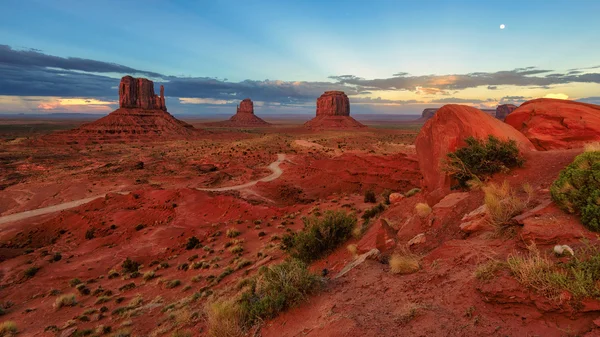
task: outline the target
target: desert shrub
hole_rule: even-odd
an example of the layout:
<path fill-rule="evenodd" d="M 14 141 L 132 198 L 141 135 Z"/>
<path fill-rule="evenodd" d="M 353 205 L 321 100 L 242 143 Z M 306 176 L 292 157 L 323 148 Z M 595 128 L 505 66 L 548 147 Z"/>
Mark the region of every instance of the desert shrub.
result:
<path fill-rule="evenodd" d="M 82 283 L 82 281 L 81 280 L 77 278 L 74 278 L 69 281 L 69 285 L 72 287 L 74 287 Z"/>
<path fill-rule="evenodd" d="M 123 292 L 126 291 L 133 289 L 137 286 L 136 285 L 134 282 L 132 282 L 124 285 L 119 288 L 119 291 Z"/>
<path fill-rule="evenodd" d="M 419 203 L 415 205 L 415 209 L 416 213 L 420 218 L 424 218 L 428 216 L 432 211 L 431 207 L 428 204 L 424 203 Z"/>
<path fill-rule="evenodd" d="M 237 245 L 230 248 L 229 251 L 234 254 L 242 253 L 244 250 L 243 246 L 241 245 Z"/>
<path fill-rule="evenodd" d="M 96 229 L 92 227 L 93 228 L 88 229 L 85 234 L 85 238 L 88 240 L 95 238 L 95 233 Z"/>
<path fill-rule="evenodd" d="M 128 256 L 125 261 L 121 265 L 123 272 L 129 273 L 133 273 L 138 271 L 140 264 L 138 262 L 131 260 Z"/>
<path fill-rule="evenodd" d="M 568 262 L 564 263 L 555 263 L 545 255 L 540 252 L 535 245 L 530 245 L 528 254 L 513 254 L 508 257 L 507 262 L 509 268 L 516 279 L 521 283 L 531 289 L 551 299 L 559 299 L 561 292 L 565 290 L 570 292 L 574 297 L 579 299 L 587 297 L 600 298 L 600 289 L 597 285 L 600 280 L 600 252 L 597 247 L 588 247 L 576 252 L 575 256 L 572 256 Z"/>
<path fill-rule="evenodd" d="M 485 193 L 484 200 L 488 213 L 490 216 L 490 223 L 496 227 L 508 225 L 513 217 L 521 213 L 529 204 L 533 194 L 533 190 L 529 184 L 524 184 L 523 189 L 527 196 L 521 199 L 514 190 L 510 186 L 506 180 L 500 185 L 493 183 L 483 187 L 484 195 Z"/>
<path fill-rule="evenodd" d="M 411 197 L 420 192 L 422 190 L 419 188 L 414 188 L 405 193 L 405 197 Z"/>
<path fill-rule="evenodd" d="M 145 273 L 144 272 L 143 279 L 146 281 L 153 280 L 151 279 L 155 278 L 155 272 L 153 271 L 149 271 Z"/>
<path fill-rule="evenodd" d="M 321 218 L 314 217 L 304 218 L 304 230 L 298 233 L 288 234 L 284 235 L 282 239 L 282 248 L 288 252 L 291 256 L 308 263 L 317 259 L 336 248 L 349 238 L 356 224 L 356 218 L 353 216 L 340 211 L 335 212 L 327 210 Z"/>
<path fill-rule="evenodd" d="M 223 279 L 234 272 L 233 268 L 229 267 L 227 267 L 221 274 L 216 277 L 216 282 L 218 283 Z"/>
<path fill-rule="evenodd" d="M 229 238 L 234 238 L 240 235 L 241 233 L 241 232 L 235 229 L 228 229 L 226 232 L 226 236 Z"/>
<path fill-rule="evenodd" d="M 496 273 L 504 267 L 505 267 L 505 264 L 499 261 L 495 260 L 491 260 L 478 266 L 475 271 L 475 277 L 480 281 L 487 281 L 493 279 Z"/>
<path fill-rule="evenodd" d="M 180 285 L 181 283 L 181 281 L 177 279 L 169 281 L 168 281 L 165 286 L 165 288 L 170 289 L 174 288 Z"/>
<path fill-rule="evenodd" d="M 207 306 L 207 321 L 209 328 L 209 336 L 214 337 L 232 337 L 243 336 L 245 335 L 244 324 L 244 318 L 240 306 L 234 301 L 219 301 L 212 303 Z"/>
<path fill-rule="evenodd" d="M 193 236 L 189 238 L 186 244 L 186 250 L 191 250 L 195 248 L 200 244 L 200 240 L 194 236 Z"/>
<path fill-rule="evenodd" d="M 7 321 L 0 323 L 0 336 L 11 336 L 17 333 L 18 329 L 16 323 L 13 321 Z"/>
<path fill-rule="evenodd" d="M 244 291 L 239 302 L 239 304 L 247 327 L 259 319 L 263 319 L 272 318 L 282 311 L 295 305 L 306 298 L 310 294 L 315 292 L 321 288 L 322 284 L 322 279 L 308 270 L 306 264 L 296 259 L 292 259 L 279 264 L 262 269 L 254 281 L 246 291 Z"/>
<path fill-rule="evenodd" d="M 515 140 L 503 141 L 489 134 L 487 141 L 469 137 L 465 139 L 466 146 L 458 149 L 454 152 L 448 153 L 446 158 L 444 170 L 448 172 L 458 183 L 459 187 L 464 188 L 468 187 L 467 182 L 474 179 L 482 181 L 494 174 L 500 172 L 505 172 L 512 168 L 521 167 L 525 161 L 520 152 Z"/>
<path fill-rule="evenodd" d="M 108 272 L 108 277 L 109 279 L 113 279 L 118 277 L 121 275 L 115 270 L 113 269 Z"/>
<path fill-rule="evenodd" d="M 362 219 L 367 221 L 372 218 L 376 216 L 385 210 L 385 206 L 381 203 L 369 209 L 365 210 L 361 217 L 362 217 Z"/>
<path fill-rule="evenodd" d="M 55 304 L 54 305 L 56 309 L 59 309 L 66 306 L 75 306 L 77 303 L 75 294 L 70 293 L 72 294 L 65 294 L 60 296 L 55 300 Z"/>
<path fill-rule="evenodd" d="M 33 266 L 28 268 L 27 268 L 24 273 L 24 276 L 27 278 L 31 278 L 35 276 L 40 269 L 39 267 Z"/>
<path fill-rule="evenodd" d="M 554 181 L 550 189 L 553 200 L 564 210 L 570 213 L 579 214 L 582 222 L 587 228 L 593 231 L 600 231 L 600 151 L 594 151 L 592 152 L 585 152 L 576 157 L 574 161 L 561 171 L 557 180 Z"/>
<path fill-rule="evenodd" d="M 374 191 L 372 190 L 366 190 L 364 194 L 364 202 L 367 203 L 376 203 L 376 196 Z"/>
<path fill-rule="evenodd" d="M 402 254 L 396 254 L 392 255 L 388 262 L 390 267 L 390 272 L 394 274 L 408 274 L 416 272 L 420 269 L 419 256 L 406 252 Z"/>
<path fill-rule="evenodd" d="M 384 204 L 388 205 L 390 204 L 390 200 L 389 198 L 392 191 L 388 189 L 387 189 L 383 191 L 382 196 L 384 200 Z"/>
<path fill-rule="evenodd" d="M 585 145 L 584 150 L 586 152 L 600 152 L 600 142 L 593 142 Z"/>

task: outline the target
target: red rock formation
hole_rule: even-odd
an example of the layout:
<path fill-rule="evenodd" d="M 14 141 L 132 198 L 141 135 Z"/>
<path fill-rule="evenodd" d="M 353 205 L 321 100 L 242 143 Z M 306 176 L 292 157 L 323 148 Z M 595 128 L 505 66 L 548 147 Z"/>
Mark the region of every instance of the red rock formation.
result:
<path fill-rule="evenodd" d="M 540 150 L 563 149 L 582 147 L 585 143 L 600 141 L 600 106 L 566 100 L 541 98 L 526 102 L 506 117 L 505 122 L 521 132 Z"/>
<path fill-rule="evenodd" d="M 425 122 L 426 121 L 433 117 L 439 108 L 427 108 L 423 110 L 420 120 L 421 121 Z"/>
<path fill-rule="evenodd" d="M 224 127 L 263 127 L 270 126 L 271 124 L 258 117 L 254 115 L 253 104 L 252 99 L 246 98 L 240 102 L 237 108 L 236 114 L 228 120 L 220 122 L 212 123 L 205 124 L 209 126 Z"/>
<path fill-rule="evenodd" d="M 254 114 L 253 103 L 251 99 L 247 98 L 243 100 L 242 100 L 238 106 L 236 114 L 243 113 L 247 113 Z"/>
<path fill-rule="evenodd" d="M 350 116 L 350 105 L 349 100 L 347 96 L 344 92 L 340 91 L 327 91 L 317 99 L 317 107 L 316 116 Z"/>
<path fill-rule="evenodd" d="M 511 104 L 503 104 L 496 107 L 496 113 L 495 117 L 500 120 L 504 121 L 506 117 L 516 109 L 519 108 L 515 105 Z"/>
<path fill-rule="evenodd" d="M 451 180 L 442 169 L 443 161 L 448 153 L 454 151 L 459 147 L 466 145 L 464 139 L 470 136 L 482 139 L 493 135 L 503 140 L 514 139 L 522 152 L 536 150 L 529 140 L 512 127 L 475 108 L 462 105 L 451 104 L 444 106 L 438 110 L 434 117 L 425 123 L 418 135 L 415 142 L 420 169 L 424 177 L 423 184 L 432 197 L 428 201 L 433 203 L 439 200 L 450 191 Z"/>
<path fill-rule="evenodd" d="M 354 119 L 350 116 L 350 105 L 348 97 L 344 92 L 338 91 L 327 91 L 317 99 L 317 104 L 316 117 L 305 123 L 304 126 L 313 129 L 327 129 L 350 128 L 361 128 L 365 126 Z"/>
<path fill-rule="evenodd" d="M 124 76 L 121 80 L 119 87 L 119 103 L 121 108 L 157 109 L 166 111 L 166 108 L 164 96 L 164 88 L 161 84 L 160 96 L 157 96 L 154 92 L 154 85 L 152 81 L 144 78 L 134 78 L 130 76 Z"/>

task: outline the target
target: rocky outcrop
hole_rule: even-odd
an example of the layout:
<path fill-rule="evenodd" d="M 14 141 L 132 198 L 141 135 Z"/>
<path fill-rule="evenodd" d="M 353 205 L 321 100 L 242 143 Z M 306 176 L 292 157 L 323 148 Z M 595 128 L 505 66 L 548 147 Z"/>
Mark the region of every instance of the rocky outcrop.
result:
<path fill-rule="evenodd" d="M 349 100 L 347 96 L 344 92 L 340 91 L 327 91 L 317 99 L 317 107 L 316 116 L 350 116 L 350 105 Z"/>
<path fill-rule="evenodd" d="M 236 114 L 228 120 L 219 122 L 211 123 L 207 123 L 206 126 L 223 127 L 262 127 L 271 126 L 271 124 L 258 117 L 254 113 L 253 102 L 250 98 L 246 98 L 240 102 L 240 103 L 237 107 Z"/>
<path fill-rule="evenodd" d="M 587 143 L 600 141 L 600 106 L 596 105 L 566 100 L 541 98 L 525 102 L 521 106 L 506 117 L 505 122 L 521 132 L 540 150 L 565 149 L 582 147 Z"/>
<path fill-rule="evenodd" d="M 344 92 L 338 91 L 327 91 L 317 99 L 316 117 L 305 123 L 304 126 L 311 129 L 335 129 L 358 128 L 367 127 L 362 124 L 350 116 L 350 105 L 348 97 Z"/>
<path fill-rule="evenodd" d="M 504 104 L 497 106 L 495 116 L 498 120 L 504 121 L 506 117 L 516 109 L 519 108 L 515 105 L 511 104 Z"/>
<path fill-rule="evenodd" d="M 426 121 L 433 117 L 439 108 L 427 108 L 423 110 L 420 120 L 421 121 L 425 122 Z"/>
<path fill-rule="evenodd" d="M 440 199 L 450 191 L 451 180 L 442 169 L 444 160 L 449 152 L 455 151 L 459 147 L 466 145 L 463 140 L 471 136 L 485 140 L 491 134 L 502 140 L 512 139 L 516 141 L 521 151 L 525 152 L 536 149 L 527 138 L 512 127 L 475 108 L 462 105 L 451 104 L 444 106 L 438 110 L 434 117 L 427 121 L 421 129 L 415 141 L 418 160 L 420 169 L 423 175 L 423 187 L 427 189 L 432 197 L 427 199 L 432 203 Z"/>
<path fill-rule="evenodd" d="M 157 96 L 154 92 L 154 85 L 152 81 L 144 78 L 134 78 L 131 76 L 124 76 L 121 80 L 119 87 L 119 104 L 120 108 L 135 108 L 152 110 L 156 109 L 166 111 L 166 108 L 164 94 L 164 86 L 161 85 L 160 90 L 160 96 Z"/>

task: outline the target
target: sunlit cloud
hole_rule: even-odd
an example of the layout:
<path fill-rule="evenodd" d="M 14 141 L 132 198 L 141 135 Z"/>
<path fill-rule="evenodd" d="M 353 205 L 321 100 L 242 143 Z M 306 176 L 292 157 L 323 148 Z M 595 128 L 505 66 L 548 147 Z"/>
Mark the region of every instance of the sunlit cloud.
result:
<path fill-rule="evenodd" d="M 566 100 L 569 99 L 569 96 L 565 94 L 561 93 L 549 93 L 544 96 L 544 98 L 550 98 Z"/>
<path fill-rule="evenodd" d="M 233 103 L 235 101 L 224 100 L 220 99 L 206 98 L 198 98 L 180 97 L 178 101 L 182 104 L 204 104 L 221 105 Z"/>

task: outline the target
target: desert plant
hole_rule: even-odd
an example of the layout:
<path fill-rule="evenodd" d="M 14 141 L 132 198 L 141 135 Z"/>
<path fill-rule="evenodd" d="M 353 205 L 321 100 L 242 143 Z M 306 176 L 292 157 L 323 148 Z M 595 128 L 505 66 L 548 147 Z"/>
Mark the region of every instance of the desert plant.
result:
<path fill-rule="evenodd" d="M 346 247 L 349 253 L 355 258 L 357 257 L 358 246 L 355 244 L 351 244 Z"/>
<path fill-rule="evenodd" d="M 386 189 L 382 194 L 382 196 L 384 200 L 384 204 L 389 205 L 390 203 L 390 195 L 392 192 L 390 189 Z"/>
<path fill-rule="evenodd" d="M 147 271 L 149 272 L 144 273 L 143 278 L 146 281 L 148 281 L 154 278 L 155 278 L 155 272 L 153 271 Z"/>
<path fill-rule="evenodd" d="M 420 269 L 420 265 L 418 256 L 408 252 L 404 252 L 401 254 L 396 254 L 392 255 L 388 262 L 390 267 L 390 272 L 394 274 L 408 274 L 416 272 Z"/>
<path fill-rule="evenodd" d="M 291 234 L 286 234 L 282 239 L 282 248 L 288 252 L 291 256 L 308 263 L 317 259 L 336 248 L 349 238 L 356 224 L 356 219 L 353 215 L 338 211 L 337 212 L 327 211 L 321 218 L 315 217 L 304 218 L 304 230 L 300 232 Z"/>
<path fill-rule="evenodd" d="M 137 272 L 140 266 L 140 262 L 139 264 L 138 262 L 131 260 L 128 256 L 125 261 L 121 265 L 123 272 L 130 273 L 132 273 Z"/>
<path fill-rule="evenodd" d="M 70 293 L 72 294 L 65 294 L 60 296 L 55 300 L 55 304 L 54 305 L 56 309 L 59 309 L 66 306 L 73 306 L 77 304 L 76 298 L 75 294 Z"/>
<path fill-rule="evenodd" d="M 234 238 L 240 235 L 241 233 L 241 232 L 235 229 L 228 229 L 226 232 L 226 236 L 229 238 Z"/>
<path fill-rule="evenodd" d="M 241 245 L 237 245 L 230 248 L 229 251 L 234 254 L 242 253 L 244 250 L 243 246 Z"/>
<path fill-rule="evenodd" d="M 15 334 L 17 334 L 18 330 L 16 323 L 13 321 L 6 321 L 1 323 L 0 324 L 0 336 L 7 336 L 5 337 L 11 336 Z"/>
<path fill-rule="evenodd" d="M 448 153 L 442 168 L 451 175 L 450 176 L 458 182 L 459 187 L 464 188 L 468 187 L 467 182 L 473 179 L 483 181 L 495 173 L 506 171 L 515 167 L 521 167 L 525 161 L 520 152 L 515 140 L 502 141 L 492 135 L 489 135 L 487 141 L 469 137 L 465 139 L 466 146 L 458 149 L 454 152 Z"/>
<path fill-rule="evenodd" d="M 600 152 L 600 142 L 592 142 L 594 143 L 589 143 L 585 145 L 584 150 L 586 152 Z"/>
<path fill-rule="evenodd" d="M 492 279 L 498 271 L 505 267 L 505 263 L 495 260 L 491 260 L 479 265 L 476 269 L 474 274 L 476 278 L 481 281 L 487 281 Z"/>
<path fill-rule="evenodd" d="M 378 205 L 364 211 L 364 212 L 361 217 L 363 220 L 367 221 L 376 216 L 385 210 L 385 206 L 381 203 L 378 204 Z"/>
<path fill-rule="evenodd" d="M 181 281 L 177 279 L 169 281 L 165 284 L 165 288 L 170 289 L 174 288 L 180 285 L 181 283 Z"/>
<path fill-rule="evenodd" d="M 364 202 L 367 203 L 376 203 L 376 196 L 374 191 L 372 190 L 366 190 L 364 194 Z"/>
<path fill-rule="evenodd" d="M 24 273 L 24 276 L 27 278 L 31 278 L 37 274 L 37 273 L 40 269 L 40 267 L 34 266 L 27 268 Z"/>
<path fill-rule="evenodd" d="M 209 329 L 208 333 L 212 337 L 240 337 L 245 335 L 244 323 L 244 319 L 241 308 L 239 306 L 235 301 L 229 300 L 231 301 L 219 301 L 208 304 L 206 310 Z"/>
<path fill-rule="evenodd" d="M 523 184 L 523 190 L 526 194 L 526 198 L 520 198 L 514 190 L 510 186 L 506 180 L 500 185 L 491 183 L 483 187 L 484 195 L 485 193 L 484 200 L 490 218 L 489 223 L 495 227 L 502 227 L 510 224 L 512 218 L 520 213 L 528 206 L 533 195 L 533 190 L 529 184 Z"/>
<path fill-rule="evenodd" d="M 411 197 L 420 192 L 422 190 L 419 188 L 414 188 L 405 193 L 405 197 Z"/>
<path fill-rule="evenodd" d="M 419 203 L 415 205 L 415 209 L 416 213 L 420 218 L 424 218 L 430 215 L 432 211 L 432 209 L 428 204 L 424 203 Z"/>
<path fill-rule="evenodd" d="M 189 238 L 186 244 L 186 250 L 191 250 L 195 248 L 200 244 L 200 240 L 194 236 L 193 236 Z"/>
<path fill-rule="evenodd" d="M 593 231 L 600 231 L 600 151 L 595 151 L 591 152 L 585 152 L 577 156 L 573 162 L 560 172 L 558 179 L 554 181 L 550 189 L 553 200 L 565 211 L 571 213 L 579 214 L 581 218 L 581 222 L 589 229 Z"/>

